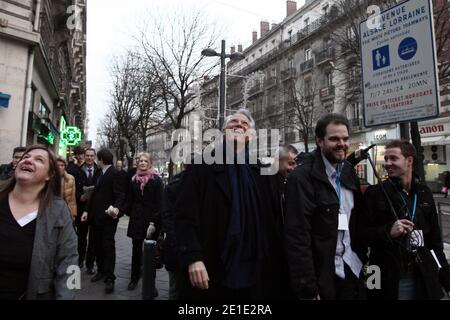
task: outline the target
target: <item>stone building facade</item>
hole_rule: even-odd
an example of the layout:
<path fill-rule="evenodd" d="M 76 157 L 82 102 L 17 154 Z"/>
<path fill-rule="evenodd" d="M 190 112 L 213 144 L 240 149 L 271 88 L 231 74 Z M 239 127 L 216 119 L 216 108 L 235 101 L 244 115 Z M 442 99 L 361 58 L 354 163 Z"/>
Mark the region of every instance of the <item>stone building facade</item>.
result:
<path fill-rule="evenodd" d="M 0 163 L 10 162 L 12 148 L 37 143 L 46 145 L 62 156 L 66 155 L 67 147 L 61 142 L 60 133 L 65 126 L 78 126 L 85 135 L 86 123 L 86 0 L 0 0 L 0 92 L 9 99 L 7 107 L 0 107 L 0 149 L 6 151 L 0 154 Z"/>

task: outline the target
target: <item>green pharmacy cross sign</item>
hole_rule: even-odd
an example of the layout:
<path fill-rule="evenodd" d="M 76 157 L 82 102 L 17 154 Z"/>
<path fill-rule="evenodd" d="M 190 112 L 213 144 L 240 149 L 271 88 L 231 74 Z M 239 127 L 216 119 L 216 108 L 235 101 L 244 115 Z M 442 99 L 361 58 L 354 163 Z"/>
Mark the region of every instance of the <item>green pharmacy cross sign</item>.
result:
<path fill-rule="evenodd" d="M 61 141 L 68 146 L 74 146 L 78 145 L 81 141 L 82 137 L 82 133 L 80 129 L 77 127 L 67 127 L 62 131 L 61 136 Z"/>

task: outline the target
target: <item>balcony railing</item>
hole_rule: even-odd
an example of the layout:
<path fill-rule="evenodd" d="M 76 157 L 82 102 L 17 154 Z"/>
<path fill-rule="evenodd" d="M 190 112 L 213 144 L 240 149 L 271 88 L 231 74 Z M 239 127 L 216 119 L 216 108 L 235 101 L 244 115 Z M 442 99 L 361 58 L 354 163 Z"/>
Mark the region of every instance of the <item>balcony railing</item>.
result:
<path fill-rule="evenodd" d="M 289 101 L 285 101 L 284 103 L 284 107 L 286 111 L 288 117 L 289 115 L 288 113 L 292 111 L 295 107 L 295 101 L 291 100 Z"/>
<path fill-rule="evenodd" d="M 301 97 L 300 97 L 302 105 L 304 106 L 306 110 L 309 108 L 311 107 L 306 105 L 310 104 L 314 102 L 314 94 L 312 93 L 308 94 L 306 93 Z"/>
<path fill-rule="evenodd" d="M 252 117 L 256 120 L 260 120 L 262 117 L 262 112 L 258 111 L 252 113 Z"/>
<path fill-rule="evenodd" d="M 244 96 L 240 93 L 238 94 L 229 95 L 227 98 L 227 104 L 231 106 L 235 105 L 241 102 L 244 98 Z"/>
<path fill-rule="evenodd" d="M 334 47 L 330 47 L 323 50 L 316 54 L 315 58 L 316 60 L 316 64 L 319 65 L 328 61 L 334 60 L 335 58 L 335 51 Z"/>
<path fill-rule="evenodd" d="M 52 58 L 52 53 L 54 49 L 54 45 L 52 39 L 54 39 L 54 30 L 49 20 L 49 18 L 46 12 L 46 10 L 42 10 L 40 17 L 40 31 L 41 39 L 45 55 L 46 55 L 47 59 L 51 60 Z"/>
<path fill-rule="evenodd" d="M 272 104 L 268 106 L 265 113 L 265 116 L 269 117 L 274 116 L 281 114 L 283 110 L 281 105 L 276 104 Z"/>
<path fill-rule="evenodd" d="M 276 84 L 277 78 L 275 77 L 270 77 L 265 80 L 264 85 L 266 88 L 269 87 L 270 87 Z"/>
<path fill-rule="evenodd" d="M 261 85 L 262 84 L 258 82 L 253 86 L 252 86 L 248 92 L 249 95 L 252 95 L 262 91 Z"/>
<path fill-rule="evenodd" d="M 283 80 L 287 80 L 292 78 L 296 76 L 296 69 L 294 68 L 287 68 L 281 72 L 281 77 Z"/>
<path fill-rule="evenodd" d="M 252 72 L 252 70 L 256 70 L 267 64 L 271 60 L 277 56 L 280 51 L 278 47 L 274 49 L 273 49 L 268 52 L 267 52 L 257 59 L 251 63 L 241 71 L 243 74 Z"/>
<path fill-rule="evenodd" d="M 302 63 L 301 63 L 300 67 L 300 71 L 303 73 L 310 71 L 313 67 L 314 65 L 314 59 L 310 59 L 306 61 Z"/>
<path fill-rule="evenodd" d="M 361 128 L 363 125 L 363 119 L 351 119 L 350 121 L 350 125 L 354 128 Z"/>
<path fill-rule="evenodd" d="M 291 131 L 292 132 L 286 132 L 285 135 L 285 139 L 286 143 L 290 143 L 295 142 L 296 138 L 296 133 Z"/>
<path fill-rule="evenodd" d="M 339 11 L 336 5 L 333 5 L 331 8 L 329 13 L 323 15 L 319 18 L 314 21 L 310 24 L 304 27 L 304 28 L 297 32 L 296 37 L 296 41 L 300 41 L 316 31 L 317 30 L 325 26 L 336 19 L 339 15 Z"/>
<path fill-rule="evenodd" d="M 344 58 L 347 59 L 357 57 L 357 54 L 356 54 L 359 50 L 359 43 L 355 36 L 350 36 L 346 41 L 341 44 L 341 51 L 346 54 L 345 55 Z"/>
<path fill-rule="evenodd" d="M 34 133 L 38 135 L 45 136 L 51 131 L 51 128 L 56 129 L 56 133 L 58 131 L 57 130 L 54 126 L 51 121 L 48 117 L 42 118 L 38 115 L 32 111 L 29 112 L 28 129 L 34 131 Z"/>
<path fill-rule="evenodd" d="M 62 67 L 60 63 L 59 55 L 56 50 L 51 60 L 50 61 L 50 68 L 54 78 L 58 91 L 60 92 L 62 91 L 64 86 L 63 83 L 63 78 Z"/>

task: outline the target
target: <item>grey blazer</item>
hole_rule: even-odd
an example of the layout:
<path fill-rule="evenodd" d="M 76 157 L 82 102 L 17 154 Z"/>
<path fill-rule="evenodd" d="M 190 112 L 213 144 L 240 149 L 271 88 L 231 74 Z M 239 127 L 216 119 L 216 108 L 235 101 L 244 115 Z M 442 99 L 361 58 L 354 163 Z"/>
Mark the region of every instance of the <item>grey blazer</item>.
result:
<path fill-rule="evenodd" d="M 67 273 L 69 266 L 78 266 L 77 239 L 72 223 L 70 212 L 66 203 L 60 198 L 55 198 L 50 206 L 42 212 L 39 211 L 36 222 L 36 229 L 26 297 L 27 300 L 56 299 L 74 299 L 74 290 L 70 290 L 67 285 L 67 280 L 72 274 Z"/>

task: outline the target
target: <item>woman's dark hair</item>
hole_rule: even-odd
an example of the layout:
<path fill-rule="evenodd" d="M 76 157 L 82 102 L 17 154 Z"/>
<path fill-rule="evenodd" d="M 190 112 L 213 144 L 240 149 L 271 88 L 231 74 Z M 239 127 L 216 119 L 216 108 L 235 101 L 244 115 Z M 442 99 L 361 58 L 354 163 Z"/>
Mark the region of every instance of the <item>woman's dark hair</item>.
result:
<path fill-rule="evenodd" d="M 40 213 L 50 205 L 55 197 L 59 197 L 61 194 L 61 181 L 60 176 L 58 170 L 57 159 L 54 153 L 46 147 L 42 145 L 32 145 L 27 148 L 22 157 L 21 162 L 25 155 L 34 150 L 43 150 L 47 152 L 49 161 L 49 171 L 48 173 L 50 178 L 49 180 L 39 194 L 39 211 Z M 6 180 L 3 184 L 0 184 L 0 201 L 7 197 L 9 193 L 13 190 L 16 184 L 16 179 L 14 174 L 10 179 Z"/>

